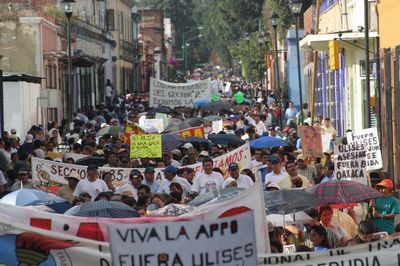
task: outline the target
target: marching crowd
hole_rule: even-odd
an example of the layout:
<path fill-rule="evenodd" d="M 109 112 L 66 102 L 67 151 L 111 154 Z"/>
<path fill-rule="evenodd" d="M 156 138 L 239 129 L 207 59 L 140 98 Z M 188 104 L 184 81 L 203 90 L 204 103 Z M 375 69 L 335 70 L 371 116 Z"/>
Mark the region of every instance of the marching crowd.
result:
<path fill-rule="evenodd" d="M 303 104 L 301 111 L 296 109 L 291 102 L 283 103 L 272 92 L 263 99 L 260 91 L 247 84 L 233 83 L 232 97 L 223 99 L 231 103 L 231 109 L 217 111 L 225 123 L 221 134 L 234 134 L 244 141 L 254 140 L 262 136 L 274 136 L 287 142 L 290 147 L 277 147 L 251 150 L 252 158 L 250 167 L 242 170 L 236 162 L 229 163 L 227 175 L 219 168 L 214 166 L 213 159 L 237 148 L 241 144 L 231 143 L 224 145 L 202 142 L 189 142 L 170 152 L 164 152 L 161 158 L 149 158 L 131 159 L 129 155 L 129 146 L 118 137 L 107 134 L 96 136 L 97 132 L 107 126 L 115 126 L 123 128 L 128 123 L 137 124 L 140 115 L 149 110 L 147 103 L 131 95 L 116 98 L 111 105 L 105 106 L 101 104 L 86 111 L 79 110 L 75 113 L 72 128 L 65 119 L 59 126 L 54 122 L 45 127 L 38 125 L 32 126 L 24 139 L 20 139 L 15 129 L 5 132 L 0 140 L 0 192 L 2 196 L 22 188 L 38 188 L 48 190 L 31 181 L 31 157 L 74 164 L 74 158 L 68 157 L 54 159 L 49 154 L 56 152 L 66 152 L 104 159 L 104 167 L 115 167 L 132 169 L 129 174 L 129 183 L 125 184 L 114 182 L 112 172 L 103 172 L 99 177 L 98 172 L 99 164 L 89 164 L 85 180 L 73 171 L 64 177 L 69 184 L 57 187 L 54 193 L 68 200 L 73 206 L 92 201 L 105 200 L 120 201 L 136 209 L 141 216 L 172 203 L 184 204 L 199 195 L 232 187 L 247 189 L 253 185 L 256 180 L 261 180 L 266 192 L 276 190 L 305 188 L 334 179 L 334 166 L 332 153 L 328 153 L 322 158 L 308 158 L 303 155 L 297 126 L 301 123 L 311 125 L 311 115 L 307 104 Z M 400 231 L 400 226 L 395 224 L 395 216 L 400 213 L 398 200 L 392 195 L 394 188 L 393 181 L 384 177 L 375 187 L 383 196 L 370 201 L 349 206 L 321 206 L 306 212 L 312 219 L 300 224 L 277 226 L 268 221 L 268 228 L 272 251 L 282 253 L 286 245 L 294 245 L 297 251 L 321 251 L 338 247 L 368 242 L 395 235 Z M 212 115 L 212 111 L 205 112 L 200 108 L 179 107 L 168 112 L 170 117 L 179 120 Z M 337 134 L 329 118 L 318 116 L 312 126 L 331 134 L 334 139 Z M 260 94 L 248 105 L 234 103 L 234 94 L 242 91 L 247 95 Z M 213 134 L 211 123 L 206 121 L 203 126 L 206 134 Z M 203 171 L 197 175 L 191 165 L 201 162 Z M 156 175 L 156 168 L 161 168 L 164 177 L 161 181 Z M 137 169 L 144 168 L 144 173 Z"/>

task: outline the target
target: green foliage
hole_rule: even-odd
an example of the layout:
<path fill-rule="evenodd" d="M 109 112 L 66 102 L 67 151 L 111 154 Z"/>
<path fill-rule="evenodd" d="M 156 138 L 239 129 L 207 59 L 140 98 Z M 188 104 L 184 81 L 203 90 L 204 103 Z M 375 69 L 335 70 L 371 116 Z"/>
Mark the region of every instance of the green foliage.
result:
<path fill-rule="evenodd" d="M 67 19 L 64 13 L 64 12 L 59 6 L 55 5 L 50 5 L 45 7 L 45 15 L 51 17 L 53 17 L 59 25 L 65 26 L 67 23 Z"/>
<path fill-rule="evenodd" d="M 267 2 L 266 1 L 268 9 L 271 11 L 271 15 L 274 11 L 279 16 L 278 23 L 278 35 L 282 37 L 283 39 L 286 35 L 287 30 L 289 29 L 293 21 L 293 16 L 289 7 L 289 0 L 269 0 Z"/>

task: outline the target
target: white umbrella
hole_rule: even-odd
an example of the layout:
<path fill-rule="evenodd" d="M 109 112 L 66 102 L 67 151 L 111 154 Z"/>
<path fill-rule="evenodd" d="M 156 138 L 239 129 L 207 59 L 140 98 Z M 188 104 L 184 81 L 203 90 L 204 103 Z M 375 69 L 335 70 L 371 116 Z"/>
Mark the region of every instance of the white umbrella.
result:
<path fill-rule="evenodd" d="M 304 223 L 312 220 L 313 219 L 309 215 L 302 211 L 298 212 L 284 215 L 278 214 L 273 214 L 267 215 L 267 220 L 276 226 L 280 226 L 292 224 Z"/>

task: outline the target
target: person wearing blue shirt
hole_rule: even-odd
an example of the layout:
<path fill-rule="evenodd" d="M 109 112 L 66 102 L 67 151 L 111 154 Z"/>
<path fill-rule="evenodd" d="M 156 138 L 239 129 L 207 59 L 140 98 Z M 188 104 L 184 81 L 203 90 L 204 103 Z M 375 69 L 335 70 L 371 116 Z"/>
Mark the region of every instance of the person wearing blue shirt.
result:
<path fill-rule="evenodd" d="M 334 180 L 334 163 L 330 162 L 326 165 L 325 170 L 325 176 L 320 183 L 323 184 L 321 183 L 326 183 L 332 180 L 333 178 Z"/>
<path fill-rule="evenodd" d="M 371 202 L 373 222 L 377 227 L 379 231 L 387 232 L 389 234 L 394 234 L 395 232 L 394 228 L 395 228 L 394 220 L 396 215 L 400 213 L 399 206 L 399 201 L 392 195 L 392 191 L 394 187 L 392 180 L 388 179 L 384 179 L 375 186 L 377 190 L 383 194 L 383 196 L 375 199 Z"/>
<path fill-rule="evenodd" d="M 144 179 L 143 184 L 144 184 L 150 187 L 151 193 L 157 193 L 158 189 L 159 191 L 160 183 L 156 180 L 155 179 L 155 171 L 154 167 L 147 167 L 144 172 Z"/>

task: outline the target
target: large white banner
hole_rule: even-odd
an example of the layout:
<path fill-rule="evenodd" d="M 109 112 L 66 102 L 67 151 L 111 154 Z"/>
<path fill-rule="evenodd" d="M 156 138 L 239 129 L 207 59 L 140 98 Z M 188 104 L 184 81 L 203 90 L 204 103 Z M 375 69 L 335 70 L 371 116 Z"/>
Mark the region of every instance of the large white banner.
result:
<path fill-rule="evenodd" d="M 61 163 L 32 157 L 32 177 L 35 182 L 45 186 L 51 182 L 54 182 L 64 184 L 68 184 L 64 177 L 68 175 L 72 172 L 76 172 L 83 180 L 86 176 L 86 166 L 84 166 L 73 164 Z M 223 172 L 226 177 L 228 174 L 228 167 L 231 162 L 235 162 L 239 164 L 240 170 L 251 167 L 251 156 L 249 144 L 247 143 L 228 153 L 213 159 L 214 163 L 214 167 L 219 167 Z M 115 168 L 99 167 L 98 172 L 100 178 L 104 172 L 110 172 L 113 177 L 113 181 L 117 183 L 124 182 L 129 182 L 129 174 L 132 169 L 130 168 Z M 197 175 L 202 172 L 202 163 L 191 164 L 183 167 L 193 168 L 196 172 Z M 156 168 L 155 173 L 156 179 L 163 180 L 163 175 L 162 168 Z M 144 174 L 144 168 L 135 168 Z"/>
<path fill-rule="evenodd" d="M 112 258 L 112 265 L 225 265 L 256 265 L 257 261 L 253 213 L 250 211 L 246 213 L 227 218 L 200 221 L 180 222 L 126 225 L 109 225 L 110 246 Z"/>
<path fill-rule="evenodd" d="M 340 180 L 340 179 L 356 181 L 364 184 L 368 184 L 368 175 L 367 171 L 376 170 L 382 168 L 382 160 L 377 129 L 375 128 L 368 128 L 370 129 L 365 129 L 355 132 L 351 132 L 347 134 L 347 145 L 341 144 L 339 145 L 335 144 L 334 149 L 335 177 Z"/>
<path fill-rule="evenodd" d="M 169 107 L 173 108 L 181 106 L 185 106 L 192 107 L 195 102 L 201 99 L 211 100 L 211 84 L 210 79 L 204 80 L 194 83 L 172 83 L 159 80 L 151 78 L 150 84 L 149 107 L 156 107 L 160 105 Z"/>
<path fill-rule="evenodd" d="M 287 254 L 264 254 L 266 255 L 259 254 L 259 265 L 278 265 L 301 266 L 340 266 L 344 265 L 363 266 L 381 265 L 388 266 L 398 266 L 400 263 L 400 256 L 399 252 L 400 242 L 400 237 L 398 236 L 395 238 L 367 243 L 329 250 L 324 252 L 314 252 Z"/>

